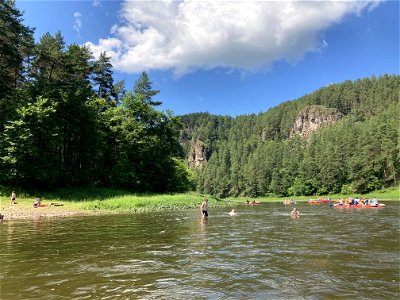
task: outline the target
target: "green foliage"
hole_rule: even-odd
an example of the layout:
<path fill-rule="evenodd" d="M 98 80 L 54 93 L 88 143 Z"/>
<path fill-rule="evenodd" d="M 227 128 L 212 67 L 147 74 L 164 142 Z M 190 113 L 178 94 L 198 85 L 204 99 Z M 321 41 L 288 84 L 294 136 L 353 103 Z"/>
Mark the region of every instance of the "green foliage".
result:
<path fill-rule="evenodd" d="M 140 191 L 152 191 L 156 192 L 173 190 L 177 188 L 171 184 L 176 172 L 176 163 L 170 157 L 179 155 L 178 135 L 181 122 L 169 112 L 164 113 L 157 110 L 152 106 L 159 104 L 150 99 L 159 92 L 153 91 L 146 73 L 143 73 L 135 85 L 135 93 L 128 92 L 122 100 L 122 106 L 111 110 L 110 117 L 110 130 L 115 138 L 110 141 L 111 147 L 118 150 L 108 154 L 112 163 L 109 167 L 110 183 Z"/>
<path fill-rule="evenodd" d="M 97 60 L 93 57 L 89 47 L 75 44 L 66 45 L 61 33 L 43 35 L 36 45 L 33 41 L 33 31 L 22 24 L 22 15 L 12 0 L 0 1 L 0 185 L 26 188 L 79 187 L 115 187 L 137 192 L 171 192 L 192 190 L 196 181 L 196 191 L 218 197 L 241 196 L 259 197 L 266 195 L 292 196 L 347 192 L 363 193 L 398 185 L 400 170 L 400 150 L 399 103 L 400 75 L 386 75 L 329 85 L 293 101 L 287 101 L 263 113 L 236 117 L 214 116 L 207 113 L 196 113 L 178 117 L 169 112 L 157 110 L 161 103 L 153 99 L 160 91 L 154 90 L 146 72 L 141 73 L 132 91 L 126 91 L 124 82 L 113 83 L 111 59 L 103 52 Z M 293 134 L 292 129 L 298 115 L 308 107 L 314 107 L 315 111 L 329 116 L 333 114 L 342 117 L 338 122 L 320 127 L 306 140 Z M 180 159 L 188 155 L 194 142 L 205 148 L 205 163 L 199 168 L 191 170 Z"/>
<path fill-rule="evenodd" d="M 29 61 L 32 54 L 33 44 L 33 30 L 22 24 L 22 12 L 17 9 L 13 0 L 0 1 L 0 130 L 4 130 L 3 126 L 8 119 L 11 118 L 15 109 L 18 105 L 20 100 L 15 95 L 19 88 L 28 80 L 25 76 L 29 65 Z"/>
<path fill-rule="evenodd" d="M 33 46 L 33 32 L 22 24 L 21 13 L 16 9 L 13 0 L 0 3 L 0 67 L 0 137 L 0 184 L 21 186 L 26 188 L 96 186 L 112 186 L 138 191 L 164 192 L 171 191 L 184 191 L 193 189 L 193 173 L 172 157 L 183 156 L 178 141 L 178 136 L 181 126 L 180 119 L 169 112 L 162 112 L 154 108 L 162 103 L 152 99 L 159 91 L 153 89 L 147 74 L 143 72 L 130 92 L 125 91 L 124 82 L 113 84 L 112 66 L 106 53 L 102 53 L 98 59 L 94 59 L 89 47 L 75 44 L 66 45 L 60 31 L 53 35 L 47 33 L 42 36 L 37 44 Z"/>
<path fill-rule="evenodd" d="M 171 178 L 170 187 L 169 189 L 175 192 L 193 191 L 196 187 L 197 181 L 196 175 L 194 171 L 188 168 L 188 166 L 181 160 L 176 158 L 172 158 L 172 160 L 174 167 L 173 177 Z"/>
<path fill-rule="evenodd" d="M 277 196 L 318 195 L 348 191 L 363 193 L 397 184 L 400 170 L 399 123 L 400 110 L 399 103 L 400 76 L 385 76 L 361 79 L 354 82 L 346 81 L 341 84 L 330 85 L 297 100 L 283 103 L 257 116 L 253 115 L 227 119 L 223 117 L 206 114 L 192 114 L 181 117 L 185 128 L 179 137 L 186 152 L 194 141 L 201 140 L 206 148 L 208 161 L 198 171 L 198 191 L 222 197 L 235 196 L 262 196 L 272 193 Z M 312 105 L 325 114 L 340 114 L 343 118 L 334 124 L 325 125 L 312 134 L 308 140 L 297 137 L 289 137 L 297 115 L 308 105 Z"/>
<path fill-rule="evenodd" d="M 92 78 L 94 86 L 94 89 L 97 89 L 97 98 L 103 98 L 108 100 L 112 99 L 112 97 L 116 98 L 116 91 L 114 88 L 112 73 L 112 66 L 110 62 L 111 58 L 107 56 L 105 52 L 102 52 L 98 60 L 93 63 L 93 73 Z"/>

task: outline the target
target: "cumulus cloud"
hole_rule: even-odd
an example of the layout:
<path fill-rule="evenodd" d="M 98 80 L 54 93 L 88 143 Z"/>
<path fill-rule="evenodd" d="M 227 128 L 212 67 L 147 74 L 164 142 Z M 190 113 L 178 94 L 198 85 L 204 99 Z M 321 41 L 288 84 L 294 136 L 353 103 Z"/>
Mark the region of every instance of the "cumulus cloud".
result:
<path fill-rule="evenodd" d="M 248 72 L 256 72 L 270 69 L 276 61 L 296 62 L 309 52 L 319 51 L 329 45 L 323 35 L 324 31 L 335 24 L 339 23 L 348 15 L 359 15 L 365 10 L 372 9 L 378 5 L 378 1 L 204 1 L 199 0 L 167 1 L 131 1 L 123 2 L 120 14 L 124 22 L 113 26 L 110 31 L 111 37 L 99 40 L 98 44 L 88 43 L 96 56 L 104 50 L 112 59 L 113 66 L 120 71 L 131 73 L 154 69 L 161 70 L 172 69 L 179 76 L 197 69 L 211 69 L 220 67 Z"/>
<path fill-rule="evenodd" d="M 82 26 L 81 15 L 82 17 L 81 13 L 77 12 L 75 12 L 74 15 L 74 23 L 73 28 L 77 33 L 79 37 L 80 34 L 80 30 Z"/>

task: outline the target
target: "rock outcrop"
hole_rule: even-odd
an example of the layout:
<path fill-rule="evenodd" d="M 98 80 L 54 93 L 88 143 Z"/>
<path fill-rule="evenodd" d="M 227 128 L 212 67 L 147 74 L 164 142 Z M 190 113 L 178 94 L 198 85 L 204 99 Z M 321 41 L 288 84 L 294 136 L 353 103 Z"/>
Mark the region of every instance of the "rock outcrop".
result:
<path fill-rule="evenodd" d="M 192 141 L 191 146 L 189 150 L 188 157 L 188 163 L 189 167 L 194 168 L 202 167 L 203 165 L 207 160 L 207 148 L 205 143 L 200 140 L 195 140 L 197 141 Z"/>
<path fill-rule="evenodd" d="M 325 124 L 331 124 L 336 122 L 342 118 L 343 116 L 339 111 L 333 108 L 328 108 L 321 106 L 314 105 L 310 105 L 301 111 L 296 118 L 295 123 L 291 129 L 290 133 L 290 137 L 295 137 L 293 136 L 299 135 L 307 139 L 309 138 L 311 134 Z"/>

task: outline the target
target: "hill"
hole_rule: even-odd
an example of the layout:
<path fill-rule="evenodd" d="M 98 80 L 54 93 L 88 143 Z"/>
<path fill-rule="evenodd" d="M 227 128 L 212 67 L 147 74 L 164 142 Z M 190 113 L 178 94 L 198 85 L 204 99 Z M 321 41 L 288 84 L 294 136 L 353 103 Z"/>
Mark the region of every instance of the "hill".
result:
<path fill-rule="evenodd" d="M 199 192 L 211 194 L 221 197 L 274 195 L 281 196 L 310 195 L 332 193 L 363 193 L 397 184 L 400 169 L 399 150 L 399 102 L 400 76 L 384 75 L 379 77 L 373 77 L 329 85 L 293 101 L 288 101 L 257 115 L 245 115 L 234 118 L 226 116 L 217 116 L 206 113 L 197 113 L 181 116 L 184 127 L 181 131 L 180 140 L 190 167 L 197 172 Z"/>

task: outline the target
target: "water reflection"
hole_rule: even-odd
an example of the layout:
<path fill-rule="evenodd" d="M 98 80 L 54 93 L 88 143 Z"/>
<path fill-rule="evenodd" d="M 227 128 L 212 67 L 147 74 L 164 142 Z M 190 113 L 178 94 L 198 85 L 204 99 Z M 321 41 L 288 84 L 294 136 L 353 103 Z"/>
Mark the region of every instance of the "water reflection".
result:
<path fill-rule="evenodd" d="M 292 208 L 277 204 L 252 206 L 240 205 L 235 208 L 238 216 L 232 217 L 226 209 L 214 209 L 209 218 L 201 218 L 196 210 L 115 216 L 34 220 L 28 221 L 2 222 L 0 226 L 1 241 L 0 250 L 1 268 L 0 299 L 60 298 L 73 299 L 195 299 L 334 299 L 392 299 L 399 295 L 399 203 L 394 203 L 381 210 L 337 210 L 324 206 L 297 205 L 302 217 L 291 219 L 290 214 Z"/>
<path fill-rule="evenodd" d="M 208 237 L 207 236 L 208 218 L 204 218 L 202 217 L 200 221 L 200 224 L 201 236 L 204 238 Z"/>

